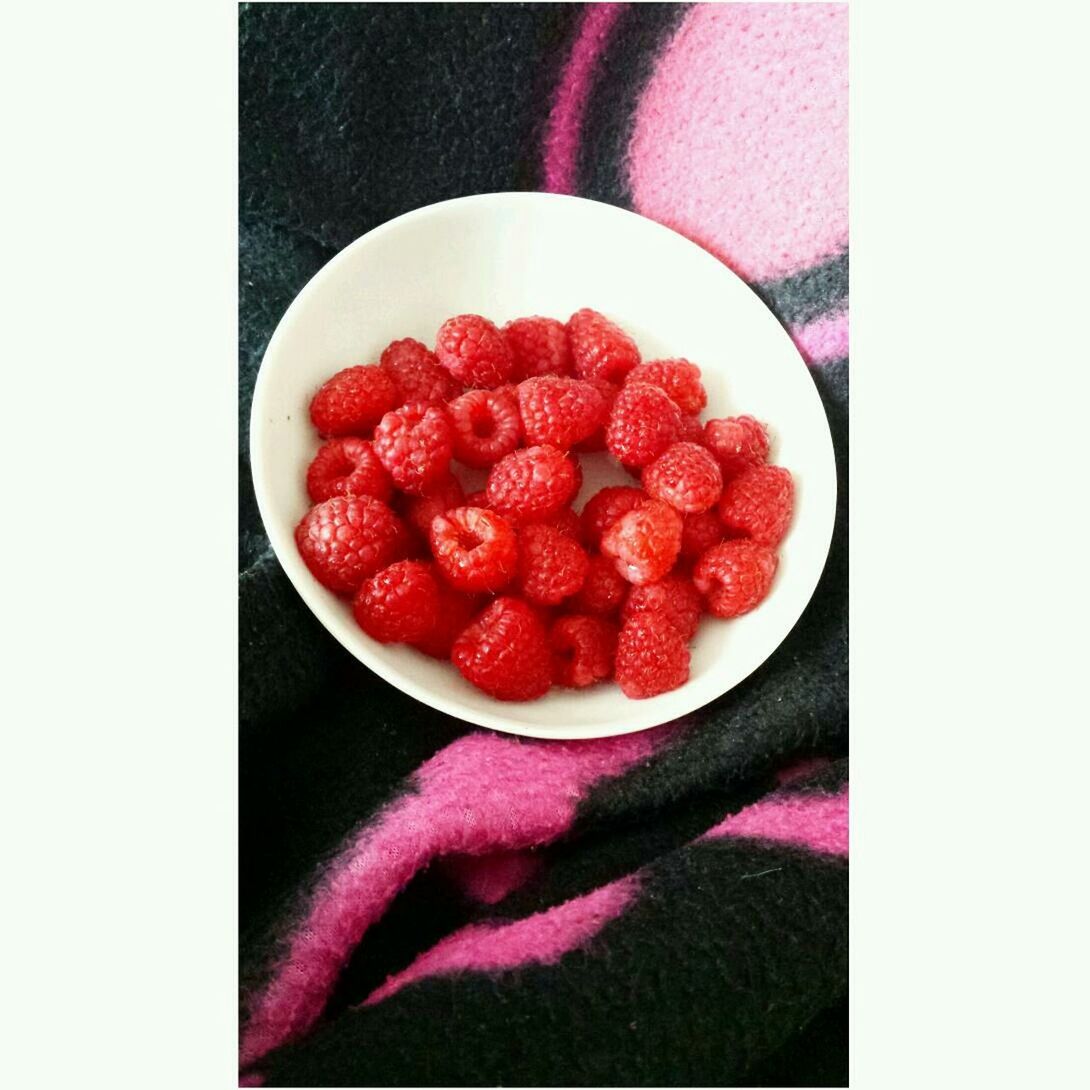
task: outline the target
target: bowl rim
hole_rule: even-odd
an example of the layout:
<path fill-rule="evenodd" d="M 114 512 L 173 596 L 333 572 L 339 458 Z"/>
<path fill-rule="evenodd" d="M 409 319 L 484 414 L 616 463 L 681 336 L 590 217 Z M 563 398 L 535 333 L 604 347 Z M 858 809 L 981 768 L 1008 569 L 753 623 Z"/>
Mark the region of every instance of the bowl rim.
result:
<path fill-rule="evenodd" d="M 262 355 L 252 395 L 249 431 L 250 470 L 260 517 L 277 561 L 308 609 L 343 648 L 384 680 L 426 706 L 465 723 L 525 737 L 548 740 L 576 740 L 608 737 L 640 732 L 690 715 L 733 690 L 755 671 L 782 645 L 811 601 L 826 566 L 834 532 L 839 488 L 834 448 L 826 412 L 815 383 L 810 382 L 808 396 L 815 398 L 825 425 L 824 434 L 833 468 L 827 528 L 809 587 L 802 593 L 779 639 L 767 649 L 744 658 L 733 684 L 709 695 L 694 685 L 690 699 L 673 696 L 679 706 L 664 720 L 652 701 L 629 700 L 630 710 L 623 723 L 567 722 L 554 726 L 514 721 L 503 715 L 504 703 L 495 700 L 496 710 L 468 708 L 429 687 L 418 683 L 410 672 L 394 671 L 357 638 L 358 631 L 348 611 L 332 611 L 294 546 L 294 527 L 284 531 L 272 514 L 275 505 L 267 489 L 262 451 L 266 422 L 264 412 L 259 412 L 269 380 L 265 361 L 274 354 L 304 299 L 320 288 L 356 250 L 412 220 L 425 220 L 455 206 L 478 204 L 521 204 L 538 203 L 591 205 L 608 214 L 640 221 L 642 228 L 664 233 L 690 246 L 717 269 L 745 283 L 726 264 L 699 245 L 673 229 L 625 208 L 573 195 L 525 191 L 500 191 L 452 198 L 409 210 L 367 231 L 342 248 L 309 278 L 284 311 Z M 788 337 L 775 315 L 765 307 L 770 319 Z M 799 367 L 809 369 L 792 343 Z M 688 684 L 673 692 L 679 695 L 689 688 Z"/>

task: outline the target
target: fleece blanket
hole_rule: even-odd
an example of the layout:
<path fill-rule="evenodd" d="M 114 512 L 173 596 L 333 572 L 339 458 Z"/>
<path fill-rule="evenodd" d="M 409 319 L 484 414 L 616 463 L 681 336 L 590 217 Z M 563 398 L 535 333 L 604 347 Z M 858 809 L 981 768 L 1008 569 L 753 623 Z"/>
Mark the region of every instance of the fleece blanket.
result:
<path fill-rule="evenodd" d="M 847 404 L 846 7 L 830 4 L 317 4 L 253 4 L 240 7 L 240 457 L 240 1084 L 252 1086 L 587 1085 L 842 1085 L 846 1082 L 847 872 Z M 270 551 L 253 500 L 245 441 L 253 382 L 267 340 L 294 294 L 337 251 L 372 227 L 417 206 L 464 194 L 515 189 L 569 192 L 631 208 L 694 239 L 743 277 L 790 331 L 824 401 L 837 451 L 841 503 L 827 568 L 807 611 L 776 653 L 743 684 L 690 718 L 626 737 L 578 743 L 533 742 L 480 730 L 416 704 L 356 662 L 328 636 L 297 597 Z"/>

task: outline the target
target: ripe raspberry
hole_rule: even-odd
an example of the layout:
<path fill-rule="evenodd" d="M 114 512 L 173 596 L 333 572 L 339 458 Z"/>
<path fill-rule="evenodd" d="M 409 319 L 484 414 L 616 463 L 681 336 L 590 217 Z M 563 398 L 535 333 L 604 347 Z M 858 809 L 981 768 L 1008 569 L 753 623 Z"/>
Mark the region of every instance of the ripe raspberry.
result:
<path fill-rule="evenodd" d="M 452 452 L 452 429 L 444 408 L 418 400 L 385 415 L 375 430 L 374 449 L 398 488 L 413 495 L 424 495 L 448 475 Z"/>
<path fill-rule="evenodd" d="M 723 540 L 725 533 L 724 528 L 715 510 L 699 513 L 685 515 L 683 519 L 681 556 L 688 560 L 696 560 L 706 551 Z"/>
<path fill-rule="evenodd" d="M 576 464 L 556 448 L 543 445 L 529 447 L 509 454 L 495 465 L 489 473 L 486 489 L 490 506 L 497 511 L 522 523 L 536 522 L 553 515 L 570 502 L 577 492 L 581 481 L 581 475 Z"/>
<path fill-rule="evenodd" d="M 615 560 L 618 572 L 631 583 L 638 585 L 655 582 L 664 577 L 673 567 L 680 550 L 682 517 L 666 503 L 652 499 L 622 517 L 612 525 L 602 538 L 601 552 Z"/>
<path fill-rule="evenodd" d="M 761 602 L 769 592 L 778 564 L 777 556 L 771 548 L 744 539 L 725 542 L 712 548 L 701 557 L 694 571 L 694 582 L 698 590 L 705 596 L 709 612 L 718 617 L 727 618 L 737 617 L 751 610 Z"/>
<path fill-rule="evenodd" d="M 515 362 L 514 375 L 520 379 L 548 374 L 567 375 L 573 370 L 567 330 L 563 323 L 551 318 L 534 316 L 517 319 L 504 326 L 503 333 Z"/>
<path fill-rule="evenodd" d="M 296 544 L 308 568 L 318 581 L 334 592 L 346 595 L 353 594 L 366 578 L 407 554 L 409 539 L 405 526 L 385 503 L 368 496 L 350 497 L 336 496 L 313 507 L 298 524 L 295 531 Z"/>
<path fill-rule="evenodd" d="M 640 353 L 634 341 L 620 328 L 600 313 L 585 307 L 572 315 L 567 325 L 575 374 L 582 378 L 600 378 L 619 383 L 629 371 L 640 363 Z"/>
<path fill-rule="evenodd" d="M 657 387 L 639 383 L 623 386 L 615 400 L 606 429 L 606 442 L 608 450 L 625 466 L 640 467 L 648 465 L 676 440 L 681 424 L 681 413 L 666 393 Z"/>
<path fill-rule="evenodd" d="M 439 587 L 430 564 L 415 560 L 403 560 L 384 568 L 362 584 L 353 602 L 353 611 L 356 621 L 368 635 L 382 643 L 411 642 L 425 638 L 438 625 L 440 604 Z"/>
<path fill-rule="evenodd" d="M 621 608 L 630 589 L 630 585 L 618 572 L 612 558 L 594 554 L 589 557 L 588 567 L 582 588 L 574 597 L 571 604 L 572 608 L 584 613 L 606 616 L 614 614 Z"/>
<path fill-rule="evenodd" d="M 511 701 L 534 700 L 547 692 L 551 685 L 552 659 L 545 626 L 532 608 L 520 599 L 500 597 L 484 610 L 455 640 L 450 660 L 469 682 L 497 699 Z"/>
<path fill-rule="evenodd" d="M 393 490 L 390 478 L 368 441 L 350 436 L 329 440 L 320 448 L 307 470 L 306 483 L 309 496 L 314 503 L 319 503 L 336 495 L 368 495 L 387 503 Z"/>
<path fill-rule="evenodd" d="M 622 624 L 641 614 L 655 614 L 674 626 L 686 641 L 691 640 L 697 630 L 702 610 L 701 594 L 689 579 L 671 575 L 657 582 L 632 588 L 621 612 Z"/>
<path fill-rule="evenodd" d="M 641 488 L 622 486 L 611 486 L 602 489 L 589 499 L 583 508 L 582 519 L 584 538 L 588 545 L 594 547 L 599 546 L 603 535 L 620 517 L 643 504 L 649 498 Z"/>
<path fill-rule="evenodd" d="M 574 594 L 581 588 L 588 568 L 587 555 L 579 544 L 553 527 L 541 525 L 529 525 L 519 532 L 519 586 L 526 599 L 531 602 L 546 605 L 555 605 Z"/>
<path fill-rule="evenodd" d="M 583 615 L 566 615 L 556 620 L 550 629 L 549 640 L 553 655 L 553 676 L 556 684 L 571 688 L 583 688 L 612 676 L 618 633 L 616 626 L 602 618 Z"/>
<path fill-rule="evenodd" d="M 439 362 L 456 379 L 468 387 L 493 388 L 511 380 L 514 374 L 514 360 L 503 334 L 491 321 L 478 315 L 466 314 L 449 319 L 441 326 L 437 335 L 436 352 Z"/>
<path fill-rule="evenodd" d="M 387 412 L 396 407 L 398 400 L 397 387 L 390 377 L 380 366 L 353 366 L 336 373 L 318 390 L 310 404 L 310 415 L 313 423 L 323 437 L 354 435 L 367 436 Z"/>
<path fill-rule="evenodd" d="M 703 446 L 705 444 L 704 429 L 699 417 L 682 414 L 680 418 L 677 441 L 696 443 Z"/>
<path fill-rule="evenodd" d="M 476 468 L 487 468 L 518 447 L 523 432 L 516 398 L 511 394 L 499 391 L 471 390 L 446 406 L 453 430 L 453 445 L 454 457 L 463 464 Z"/>
<path fill-rule="evenodd" d="M 482 489 L 466 495 L 464 506 L 484 508 L 488 508 L 488 503 L 486 490 Z"/>
<path fill-rule="evenodd" d="M 606 402 L 599 390 L 592 383 L 561 376 L 546 376 L 527 379 L 518 386 L 518 405 L 527 442 L 531 444 L 548 444 L 567 451 L 575 444 L 592 436 L 605 422 L 607 411 Z"/>
<path fill-rule="evenodd" d="M 624 623 L 620 631 L 615 661 L 615 677 L 624 694 L 633 699 L 643 699 L 676 689 L 688 680 L 690 668 L 690 653 L 686 641 L 673 625 L 654 613 L 643 613 L 636 615 Z"/>
<path fill-rule="evenodd" d="M 709 420 L 704 427 L 704 445 L 718 458 L 725 480 L 733 477 L 749 466 L 766 462 L 769 454 L 769 438 L 766 426 L 752 417 L 744 415 L 731 418 Z"/>
<path fill-rule="evenodd" d="M 763 464 L 749 467 L 726 483 L 718 510 L 719 517 L 731 537 L 747 537 L 758 543 L 774 548 L 782 539 L 792 519 L 794 500 L 794 484 L 790 472 L 783 467 Z"/>
<path fill-rule="evenodd" d="M 648 495 L 666 502 L 683 513 L 696 513 L 712 508 L 722 493 L 723 483 L 721 471 L 715 457 L 701 445 L 682 442 L 673 444 L 650 465 L 643 470 L 642 483 Z"/>
<path fill-rule="evenodd" d="M 699 414 L 707 405 L 707 394 L 702 384 L 700 368 L 687 360 L 678 358 L 659 360 L 641 364 L 628 373 L 625 384 L 640 382 L 655 386 L 665 391 L 684 414 L 692 415 Z"/>
<path fill-rule="evenodd" d="M 494 512 L 478 508 L 460 507 L 434 517 L 430 530 L 431 548 L 440 571 L 455 588 L 467 592 L 485 592 L 499 590 L 510 582 L 518 567 L 518 546 L 515 532 L 506 520 Z"/>
<path fill-rule="evenodd" d="M 582 524 L 579 517 L 571 507 L 566 506 L 556 513 L 544 519 L 537 520 L 532 524 L 551 527 L 581 545 L 582 541 Z"/>
<path fill-rule="evenodd" d="M 576 444 L 573 449 L 582 452 L 598 452 L 606 450 L 605 437 L 605 427 L 608 421 L 614 403 L 621 387 L 602 379 L 587 379 L 583 380 L 590 383 L 599 391 L 605 402 L 602 424 L 592 435 Z"/>
<path fill-rule="evenodd" d="M 455 508 L 467 505 L 462 486 L 456 477 L 450 474 L 422 496 L 405 497 L 403 516 L 408 523 L 427 543 L 429 539 L 431 524 L 435 516 Z"/>
<path fill-rule="evenodd" d="M 459 393 L 460 387 L 444 369 L 440 367 L 436 355 L 419 341 L 409 337 L 391 343 L 383 352 L 380 358 L 380 366 L 393 380 L 397 388 L 400 405 L 412 401 L 448 401 Z"/>
<path fill-rule="evenodd" d="M 438 580 L 439 606 L 436 625 L 422 637 L 412 642 L 412 646 L 433 658 L 444 660 L 449 660 L 454 641 L 471 622 L 481 605 L 479 598 L 456 591 L 441 580 Z"/>

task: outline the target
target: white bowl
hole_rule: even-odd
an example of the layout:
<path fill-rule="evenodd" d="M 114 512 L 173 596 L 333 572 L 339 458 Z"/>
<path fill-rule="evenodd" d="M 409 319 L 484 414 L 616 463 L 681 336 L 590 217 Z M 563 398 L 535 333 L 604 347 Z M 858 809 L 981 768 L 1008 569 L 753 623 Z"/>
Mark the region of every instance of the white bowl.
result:
<path fill-rule="evenodd" d="M 256 384 L 251 420 L 251 458 L 258 505 L 275 554 L 300 595 L 333 636 L 363 663 L 398 688 L 435 709 L 476 724 L 519 735 L 559 739 L 592 738 L 643 730 L 689 713 L 727 692 L 759 666 L 786 637 L 810 599 L 825 563 L 834 521 L 836 482 L 833 448 L 824 409 L 805 365 L 779 322 L 743 282 L 713 256 L 674 232 L 631 212 L 579 198 L 535 193 L 500 193 L 460 198 L 418 209 L 376 228 L 347 247 L 315 275 L 287 310 L 268 346 Z M 355 625 L 349 604 L 318 584 L 296 551 L 292 531 L 309 506 L 304 473 L 320 442 L 308 419 L 312 393 L 335 371 L 353 364 L 375 362 L 390 340 L 411 336 L 431 345 L 440 324 L 455 313 L 478 312 L 499 323 L 531 313 L 565 318 L 587 305 L 618 321 L 636 339 L 645 360 L 682 355 L 701 366 L 709 400 L 704 419 L 747 412 L 769 423 L 773 436 L 772 460 L 792 470 L 796 485 L 796 508 L 771 594 L 754 612 L 732 621 L 704 618 L 692 647 L 691 680 L 675 691 L 641 701 L 628 700 L 613 683 L 575 692 L 555 689 L 535 703 L 499 703 L 467 683 L 453 667 L 403 646 L 375 643 Z M 585 484 L 577 506 L 603 484 L 634 482 L 604 456 L 583 457 Z"/>

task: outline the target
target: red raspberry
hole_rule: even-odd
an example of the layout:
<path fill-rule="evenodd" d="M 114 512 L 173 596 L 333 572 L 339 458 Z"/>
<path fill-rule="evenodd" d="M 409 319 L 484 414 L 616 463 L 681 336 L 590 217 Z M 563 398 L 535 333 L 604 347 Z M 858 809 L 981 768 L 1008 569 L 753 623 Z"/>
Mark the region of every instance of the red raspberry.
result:
<path fill-rule="evenodd" d="M 750 611 L 768 595 L 778 564 L 776 553 L 767 547 L 745 539 L 724 542 L 707 551 L 698 562 L 694 571 L 694 581 L 697 588 L 705 597 L 709 611 L 717 617 L 732 618 Z"/>
<path fill-rule="evenodd" d="M 429 539 L 431 524 L 435 516 L 457 507 L 468 506 L 461 483 L 451 474 L 422 496 L 407 497 L 404 507 L 404 518 L 427 543 Z"/>
<path fill-rule="evenodd" d="M 398 404 L 397 387 L 388 374 L 378 366 L 354 366 L 343 370 L 332 376 L 316 393 L 310 404 L 310 415 L 313 423 L 323 437 L 354 435 L 367 436 L 384 415 Z"/>
<path fill-rule="evenodd" d="M 726 483 L 718 510 L 719 517 L 731 537 L 747 537 L 758 543 L 774 548 L 782 539 L 792 519 L 794 500 L 794 484 L 790 472 L 783 467 L 761 464 L 747 468 Z"/>
<path fill-rule="evenodd" d="M 390 477 L 367 440 L 349 436 L 330 440 L 320 448 L 307 470 L 306 483 L 309 496 L 314 503 L 319 503 L 336 495 L 368 495 L 387 503 L 393 492 Z"/>
<path fill-rule="evenodd" d="M 536 604 L 555 605 L 574 594 L 581 588 L 588 568 L 587 555 L 579 544 L 553 527 L 542 525 L 531 525 L 522 529 L 519 535 L 519 586 L 527 600 Z"/>
<path fill-rule="evenodd" d="M 571 373 L 572 363 L 567 330 L 563 323 L 551 318 L 535 316 L 517 319 L 504 326 L 503 333 L 515 362 L 514 374 L 521 379 L 548 374 L 567 375 Z"/>
<path fill-rule="evenodd" d="M 626 621 L 620 631 L 615 661 L 615 677 L 624 694 L 633 699 L 643 699 L 676 689 L 688 680 L 690 669 L 690 653 L 686 641 L 674 626 L 655 613 L 641 613 Z"/>
<path fill-rule="evenodd" d="M 436 354 L 441 365 L 460 382 L 469 387 L 493 388 L 511 380 L 514 375 L 514 360 L 503 334 L 491 321 L 478 315 L 466 314 L 449 319 L 441 326 L 437 335 Z"/>
<path fill-rule="evenodd" d="M 700 368 L 683 358 L 659 360 L 641 364 L 628 373 L 625 384 L 640 382 L 655 386 L 665 391 L 684 414 L 692 415 L 699 414 L 707 405 L 707 396 L 701 380 Z"/>
<path fill-rule="evenodd" d="M 407 554 L 409 541 L 408 532 L 403 524 L 385 503 L 368 496 L 348 497 L 337 496 L 314 506 L 297 525 L 295 535 L 297 547 L 311 572 L 320 583 L 338 594 L 353 594 L 370 575 Z"/>
<path fill-rule="evenodd" d="M 708 511 L 700 513 L 684 515 L 683 520 L 681 555 L 684 559 L 696 560 L 706 551 L 723 540 L 725 532 L 716 512 Z"/>
<path fill-rule="evenodd" d="M 702 610 L 701 594 L 690 580 L 671 575 L 657 582 L 632 588 L 621 612 L 621 620 L 623 624 L 639 614 L 654 614 L 673 625 L 686 641 L 691 640 L 697 630 Z"/>
<path fill-rule="evenodd" d="M 601 546 L 602 553 L 613 558 L 620 574 L 631 583 L 638 585 L 655 582 L 664 577 L 672 568 L 679 554 L 681 538 L 682 517 L 670 506 L 657 500 L 649 500 L 640 507 L 621 517 L 603 536 Z"/>
<path fill-rule="evenodd" d="M 451 661 L 469 682 L 497 699 L 511 701 L 533 700 L 545 694 L 551 686 L 552 660 L 545 626 L 532 608 L 520 599 L 500 597 L 484 610 L 455 640 L 451 654 Z"/>
<path fill-rule="evenodd" d="M 666 393 L 657 387 L 639 383 L 624 386 L 615 400 L 606 429 L 606 442 L 608 450 L 625 466 L 640 467 L 648 465 L 676 440 L 681 424 L 681 413 Z"/>
<path fill-rule="evenodd" d="M 391 343 L 383 352 L 380 358 L 380 366 L 393 379 L 398 391 L 398 397 L 401 404 L 412 401 L 448 401 L 459 393 L 460 387 L 439 364 L 436 355 L 419 341 L 411 338 L 405 338 Z"/>
<path fill-rule="evenodd" d="M 536 521 L 533 525 L 541 525 L 551 527 L 577 543 L 582 544 L 582 524 L 579 517 L 572 508 L 566 506 L 556 513 L 544 519 Z"/>
<path fill-rule="evenodd" d="M 515 451 L 496 464 L 489 473 L 486 490 L 490 506 L 500 513 L 523 523 L 536 522 L 547 518 L 568 504 L 578 491 L 582 476 L 576 464 L 556 448 L 542 445 Z"/>
<path fill-rule="evenodd" d="M 594 384 L 561 376 L 545 376 L 527 379 L 518 386 L 518 405 L 526 440 L 530 444 L 549 444 L 566 451 L 580 441 L 589 438 L 603 426 L 608 411 L 605 399 Z"/>
<path fill-rule="evenodd" d="M 682 442 L 673 444 L 650 465 L 643 470 L 642 483 L 648 495 L 662 500 L 683 513 L 693 513 L 705 511 L 713 507 L 722 493 L 723 483 L 721 471 L 715 457 L 701 445 Z"/>
<path fill-rule="evenodd" d="M 456 589 L 469 592 L 487 592 L 499 590 L 511 581 L 518 566 L 518 546 L 515 532 L 506 520 L 494 512 L 478 508 L 460 507 L 434 517 L 430 530 L 430 544 L 439 569 Z"/>
<path fill-rule="evenodd" d="M 556 684 L 571 688 L 583 688 L 612 676 L 618 634 L 616 626 L 602 618 L 582 615 L 566 615 L 556 620 L 550 629 L 549 640 L 553 655 L 553 676 Z"/>
<path fill-rule="evenodd" d="M 690 442 L 705 445 L 704 428 L 699 417 L 681 414 L 677 438 L 679 442 Z"/>
<path fill-rule="evenodd" d="M 466 495 L 464 506 L 484 508 L 488 508 L 488 503 L 486 490 L 482 489 Z"/>
<path fill-rule="evenodd" d="M 631 586 L 618 572 L 612 558 L 594 554 L 589 557 L 587 573 L 582 587 L 572 600 L 572 607 L 582 613 L 608 616 L 616 613 L 621 607 Z"/>
<path fill-rule="evenodd" d="M 421 638 L 411 642 L 415 648 L 436 659 L 449 660 L 454 641 L 470 623 L 480 607 L 480 599 L 456 591 L 440 580 L 438 584 L 439 598 L 438 620 L 435 626 Z"/>
<path fill-rule="evenodd" d="M 731 418 L 709 420 L 704 427 L 704 445 L 715 454 L 720 463 L 725 479 L 731 478 L 749 466 L 766 462 L 769 454 L 769 438 L 766 426 L 752 417 L 745 415 Z"/>
<path fill-rule="evenodd" d="M 448 404 L 448 413 L 453 429 L 453 445 L 454 457 L 465 465 L 477 468 L 487 468 L 518 447 L 523 432 L 517 399 L 514 395 L 502 391 L 472 390 Z"/>
<path fill-rule="evenodd" d="M 589 546 L 595 547 L 599 546 L 603 535 L 620 517 L 643 504 L 648 498 L 641 488 L 622 486 L 611 486 L 602 489 L 589 499 L 583 508 L 582 519 L 584 537 Z"/>
<path fill-rule="evenodd" d="M 409 403 L 385 415 L 375 430 L 374 449 L 398 488 L 412 495 L 424 495 L 448 475 L 452 452 L 452 429 L 444 408 L 421 401 Z"/>
<path fill-rule="evenodd" d="M 604 399 L 605 405 L 602 425 L 589 437 L 577 443 L 573 449 L 582 452 L 598 452 L 606 450 L 605 437 L 605 426 L 608 422 L 614 403 L 621 387 L 602 379 L 586 379 L 582 381 L 590 382 L 597 389 Z"/>
<path fill-rule="evenodd" d="M 640 353 L 634 341 L 620 328 L 600 313 L 585 307 L 572 315 L 567 324 L 575 373 L 582 378 L 600 378 L 619 383 L 629 371 L 640 363 Z"/>
<path fill-rule="evenodd" d="M 439 587 L 430 564 L 415 560 L 403 560 L 384 568 L 362 584 L 353 603 L 353 611 L 356 621 L 368 635 L 382 643 L 411 642 L 425 638 L 438 625 L 440 604 Z"/>

